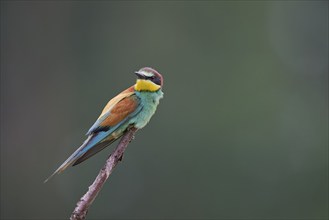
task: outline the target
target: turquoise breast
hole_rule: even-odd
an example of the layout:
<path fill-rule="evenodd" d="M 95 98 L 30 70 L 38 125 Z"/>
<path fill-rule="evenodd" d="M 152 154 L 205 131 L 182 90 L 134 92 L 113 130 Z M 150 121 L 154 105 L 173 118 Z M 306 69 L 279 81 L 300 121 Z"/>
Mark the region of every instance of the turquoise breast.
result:
<path fill-rule="evenodd" d="M 143 128 L 149 121 L 155 112 L 161 98 L 163 98 L 163 93 L 160 89 L 156 92 L 149 92 L 139 91 L 141 92 L 136 91 L 136 94 L 140 99 L 142 107 L 143 107 L 140 113 L 139 113 L 134 117 L 130 120 L 129 124 L 135 124 L 135 127 L 139 129 Z"/>

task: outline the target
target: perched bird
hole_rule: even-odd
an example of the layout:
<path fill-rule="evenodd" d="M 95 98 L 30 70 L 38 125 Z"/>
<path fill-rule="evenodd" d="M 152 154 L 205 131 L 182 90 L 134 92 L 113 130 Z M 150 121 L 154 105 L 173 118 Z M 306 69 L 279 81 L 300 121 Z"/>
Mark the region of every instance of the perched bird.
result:
<path fill-rule="evenodd" d="M 96 121 L 92 126 L 87 133 L 88 137 L 80 147 L 48 178 L 44 181 L 46 182 L 56 174 L 60 173 L 70 166 L 74 166 L 79 164 L 103 149 L 125 134 L 130 126 L 133 126 L 139 129 L 143 128 L 149 121 L 155 112 L 161 98 L 163 98 L 163 93 L 161 89 L 163 85 L 163 79 L 160 73 L 149 67 L 145 67 L 134 73 L 137 75 L 136 84 L 130 87 L 119 94 L 109 101 Z"/>

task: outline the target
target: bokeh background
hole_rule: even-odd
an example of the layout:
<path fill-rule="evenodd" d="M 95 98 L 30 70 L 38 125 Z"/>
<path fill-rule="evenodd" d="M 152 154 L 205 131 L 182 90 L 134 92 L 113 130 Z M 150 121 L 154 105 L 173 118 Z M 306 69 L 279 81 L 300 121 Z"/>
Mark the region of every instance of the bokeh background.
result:
<path fill-rule="evenodd" d="M 137 134 L 125 153 L 124 161 L 118 166 L 89 211 L 88 219 L 256 219 L 328 219 L 328 1 L 220 1 L 216 2 L 182 1 L 175 2 L 135 1 L 1 1 L 1 219 L 67 219 L 79 198 L 84 194 L 114 147 L 110 147 L 79 166 L 69 169 L 46 184 L 42 183 L 85 139 L 84 134 L 94 122 L 107 101 L 121 91 L 134 83 L 135 79 L 133 72 L 144 66 L 152 66 L 163 74 L 165 81 L 164 90 L 165 96 L 150 124 Z"/>

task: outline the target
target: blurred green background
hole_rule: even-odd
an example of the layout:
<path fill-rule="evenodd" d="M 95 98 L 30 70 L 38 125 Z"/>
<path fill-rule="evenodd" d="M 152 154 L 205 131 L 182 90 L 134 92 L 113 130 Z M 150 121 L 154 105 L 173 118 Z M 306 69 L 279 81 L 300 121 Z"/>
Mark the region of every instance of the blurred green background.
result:
<path fill-rule="evenodd" d="M 69 169 L 46 184 L 42 183 L 85 139 L 85 134 L 109 99 L 135 82 L 134 71 L 145 66 L 153 67 L 163 74 L 165 96 L 150 124 L 137 134 L 125 153 L 124 161 L 118 166 L 89 211 L 88 219 L 204 219 L 208 218 L 221 219 L 266 219 L 328 219 L 328 1 L 224 1 L 212 2 L 98 1 L 12 1 L 1 1 L 1 219 L 67 219 L 79 198 L 84 194 L 114 147 L 110 147 L 79 166 Z"/>

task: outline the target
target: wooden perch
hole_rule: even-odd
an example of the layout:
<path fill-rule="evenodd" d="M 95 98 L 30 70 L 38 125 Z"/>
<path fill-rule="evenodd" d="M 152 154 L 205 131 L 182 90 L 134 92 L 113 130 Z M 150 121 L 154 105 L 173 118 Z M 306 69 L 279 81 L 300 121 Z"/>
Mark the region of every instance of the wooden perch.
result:
<path fill-rule="evenodd" d="M 124 134 L 117 147 L 114 151 L 112 155 L 110 155 L 106 162 L 104 166 L 100 171 L 95 180 L 89 187 L 88 191 L 84 194 L 78 202 L 74 210 L 71 215 L 70 220 L 84 220 L 86 217 L 89 208 L 95 199 L 105 183 L 109 176 L 113 171 L 115 167 L 122 158 L 125 150 L 133 138 L 137 130 L 137 128 L 132 127 Z"/>

